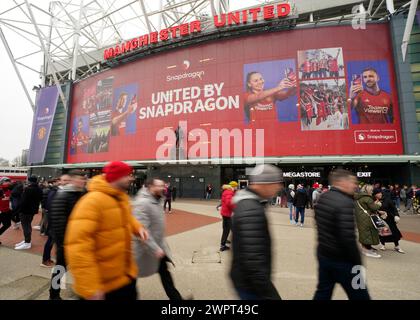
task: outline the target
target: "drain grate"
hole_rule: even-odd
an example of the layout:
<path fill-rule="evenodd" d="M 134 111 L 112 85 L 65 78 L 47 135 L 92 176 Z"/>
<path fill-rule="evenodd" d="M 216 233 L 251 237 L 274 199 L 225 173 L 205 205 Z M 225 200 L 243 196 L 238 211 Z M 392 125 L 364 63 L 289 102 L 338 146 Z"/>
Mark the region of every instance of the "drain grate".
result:
<path fill-rule="evenodd" d="M 221 263 L 221 256 L 220 252 L 215 249 L 200 249 L 202 250 L 195 251 L 193 252 L 192 259 L 192 263 L 196 264 L 199 263 Z"/>

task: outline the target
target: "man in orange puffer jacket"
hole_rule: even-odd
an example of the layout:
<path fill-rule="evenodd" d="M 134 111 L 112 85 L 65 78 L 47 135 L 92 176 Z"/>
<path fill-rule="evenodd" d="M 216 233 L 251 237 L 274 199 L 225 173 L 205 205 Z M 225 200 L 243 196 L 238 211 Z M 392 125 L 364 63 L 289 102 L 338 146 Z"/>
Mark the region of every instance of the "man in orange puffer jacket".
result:
<path fill-rule="evenodd" d="M 103 175 L 95 176 L 88 185 L 88 192 L 76 205 L 71 213 L 65 236 L 65 254 L 69 269 L 75 279 L 73 288 L 77 295 L 84 299 L 95 300 L 137 300 L 136 282 L 138 271 L 132 248 L 132 234 L 144 241 L 148 240 L 148 233 L 141 223 L 137 221 L 132 212 L 127 192 L 133 180 L 131 176 L 133 169 L 123 162 L 112 162 L 105 167 Z"/>
<path fill-rule="evenodd" d="M 221 213 L 223 220 L 223 231 L 221 240 L 221 244 L 220 251 L 225 251 L 231 249 L 227 245 L 228 238 L 231 228 L 231 218 L 234 207 L 232 203 L 232 199 L 238 186 L 238 182 L 232 181 L 227 185 L 223 185 L 224 192 L 223 190 L 221 201 Z"/>

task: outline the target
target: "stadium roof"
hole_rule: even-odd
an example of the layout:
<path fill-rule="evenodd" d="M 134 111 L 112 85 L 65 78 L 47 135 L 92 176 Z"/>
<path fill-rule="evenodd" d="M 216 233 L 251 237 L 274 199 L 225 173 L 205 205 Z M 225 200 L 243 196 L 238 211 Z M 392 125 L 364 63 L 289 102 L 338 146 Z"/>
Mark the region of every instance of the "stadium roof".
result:
<path fill-rule="evenodd" d="M 29 93 L 35 83 L 26 83 L 21 73 L 23 69 L 39 74 L 41 81 L 41 86 L 62 84 L 68 81 L 80 79 L 99 71 L 104 67 L 102 49 L 140 35 L 194 20 L 200 20 L 205 28 L 211 28 L 210 22 L 213 16 L 232 11 L 265 5 L 281 3 L 286 1 L 244 0 L 239 1 L 219 0 L 68 0 L 57 1 L 38 0 L 2 0 L 0 6 L 0 37 L 33 109 L 34 105 Z M 383 20 L 396 11 L 407 10 L 411 2 L 407 0 L 368 0 L 364 1 L 344 0 L 321 0 L 317 1 L 301 0 L 289 0 L 297 17 L 295 22 L 299 26 L 348 21 L 363 12 L 368 20 Z M 354 9 L 359 3 L 363 5 L 357 13 Z M 64 103 L 65 98 L 61 95 Z"/>

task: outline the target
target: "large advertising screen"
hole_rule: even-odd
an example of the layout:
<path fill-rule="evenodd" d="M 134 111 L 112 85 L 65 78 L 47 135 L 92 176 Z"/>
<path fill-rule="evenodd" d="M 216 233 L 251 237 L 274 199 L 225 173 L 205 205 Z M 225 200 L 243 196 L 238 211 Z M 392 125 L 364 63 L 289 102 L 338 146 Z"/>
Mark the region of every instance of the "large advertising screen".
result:
<path fill-rule="evenodd" d="M 73 163 L 115 160 L 156 160 L 161 152 L 180 155 L 180 149 L 189 158 L 220 158 L 220 143 L 214 139 L 214 130 L 234 135 L 240 133 L 243 143 L 240 148 L 229 148 L 229 156 L 242 156 L 249 141 L 254 141 L 250 148 L 255 152 L 261 139 L 265 140 L 261 147 L 265 157 L 290 156 L 398 154 L 403 153 L 398 102 L 389 31 L 387 24 L 371 24 L 364 30 L 353 30 L 351 26 L 327 27 L 268 33 L 205 43 L 165 52 L 117 67 L 75 84 L 73 95 L 68 148 L 68 162 Z M 173 133 L 174 139 L 165 138 L 167 131 Z"/>

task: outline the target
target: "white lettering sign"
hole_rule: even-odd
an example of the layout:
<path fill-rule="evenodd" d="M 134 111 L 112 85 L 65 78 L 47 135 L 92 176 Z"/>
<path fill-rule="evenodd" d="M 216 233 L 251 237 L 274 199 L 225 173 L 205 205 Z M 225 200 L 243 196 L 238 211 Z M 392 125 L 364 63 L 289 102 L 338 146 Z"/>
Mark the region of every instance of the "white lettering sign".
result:
<path fill-rule="evenodd" d="M 288 178 L 321 178 L 321 172 L 283 172 L 283 177 Z"/>

